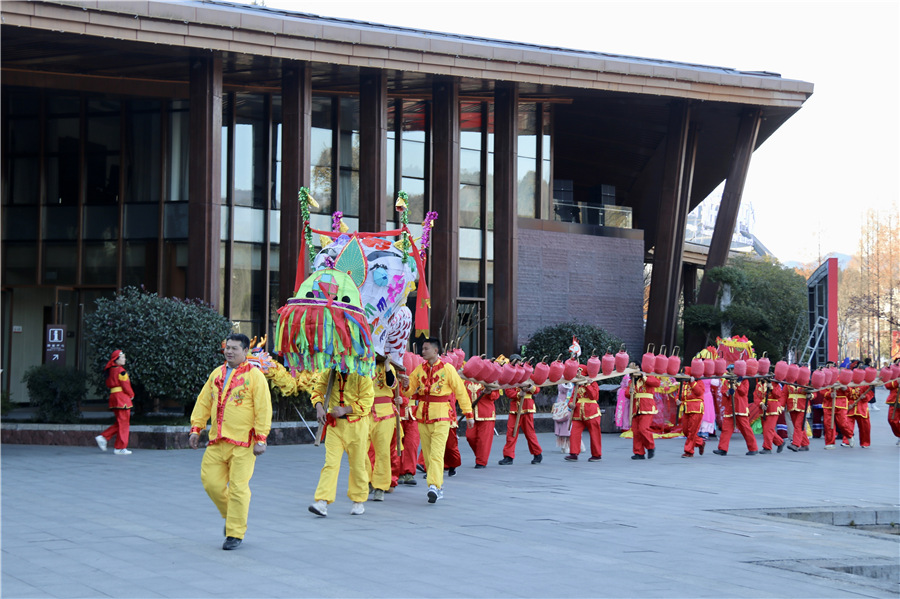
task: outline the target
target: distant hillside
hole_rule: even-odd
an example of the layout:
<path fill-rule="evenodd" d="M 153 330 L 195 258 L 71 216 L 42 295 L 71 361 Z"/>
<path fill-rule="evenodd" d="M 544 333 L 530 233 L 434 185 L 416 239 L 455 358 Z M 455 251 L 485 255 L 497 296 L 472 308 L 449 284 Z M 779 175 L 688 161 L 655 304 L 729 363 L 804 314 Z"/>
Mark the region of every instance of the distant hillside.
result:
<path fill-rule="evenodd" d="M 840 253 L 827 254 L 823 259 L 823 261 L 833 257 L 838 259 L 839 269 L 844 270 L 853 256 Z M 791 268 L 796 268 L 803 265 L 804 263 L 797 261 L 787 261 L 783 263 L 783 266 Z"/>

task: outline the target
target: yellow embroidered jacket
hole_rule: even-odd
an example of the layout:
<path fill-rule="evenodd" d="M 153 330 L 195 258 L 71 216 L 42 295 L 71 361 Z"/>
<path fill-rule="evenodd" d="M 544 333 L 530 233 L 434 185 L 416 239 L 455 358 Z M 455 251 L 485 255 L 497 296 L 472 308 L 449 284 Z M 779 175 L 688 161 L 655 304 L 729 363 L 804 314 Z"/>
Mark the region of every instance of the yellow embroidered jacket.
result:
<path fill-rule="evenodd" d="M 199 394 L 191 416 L 191 433 L 199 433 L 211 418 L 212 424 L 209 433 L 209 445 L 225 442 L 240 446 L 247 447 L 258 441 L 265 441 L 271 427 L 272 410 L 269 386 L 262 372 L 246 361 L 228 373 L 225 364 L 213 370 Z"/>

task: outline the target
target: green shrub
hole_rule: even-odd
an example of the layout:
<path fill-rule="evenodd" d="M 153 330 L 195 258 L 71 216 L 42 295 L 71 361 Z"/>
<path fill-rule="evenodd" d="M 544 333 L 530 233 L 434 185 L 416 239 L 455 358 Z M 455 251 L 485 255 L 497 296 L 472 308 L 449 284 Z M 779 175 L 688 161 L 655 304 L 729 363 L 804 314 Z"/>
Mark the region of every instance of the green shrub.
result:
<path fill-rule="evenodd" d="M 549 361 L 556 359 L 559 354 L 563 354 L 563 360 L 569 357 L 568 349 L 572 342 L 573 336 L 577 338 L 582 350 L 581 362 L 585 363 L 590 356 L 592 349 L 598 356 L 602 356 L 609 347 L 612 353 L 616 353 L 623 342 L 600 327 L 587 324 L 583 324 L 572 321 L 542 328 L 534 333 L 524 348 L 524 357 L 535 357 L 535 361 L 539 360 L 546 355 Z"/>
<path fill-rule="evenodd" d="M 5 390 L 0 393 L 0 416 L 4 416 L 4 417 L 10 413 L 14 407 L 14 406 L 11 400 L 11 393 Z"/>
<path fill-rule="evenodd" d="M 85 329 L 91 351 L 90 380 L 99 392 L 106 394 L 104 367 L 114 349 L 123 349 L 127 358 L 126 366 L 135 394 L 135 409 L 142 412 L 152 401 L 165 398 L 177 400 L 185 406 L 194 401 L 212 369 L 222 364 L 221 343 L 232 330 L 231 322 L 200 301 L 166 298 L 129 286 L 112 298 L 101 298 L 96 301 L 96 311 L 85 318 Z"/>
<path fill-rule="evenodd" d="M 83 373 L 75 369 L 45 364 L 29 368 L 22 378 L 27 387 L 31 404 L 36 409 L 35 420 L 44 423 L 74 423 L 80 420 L 80 404 L 87 394 L 86 377 Z"/>

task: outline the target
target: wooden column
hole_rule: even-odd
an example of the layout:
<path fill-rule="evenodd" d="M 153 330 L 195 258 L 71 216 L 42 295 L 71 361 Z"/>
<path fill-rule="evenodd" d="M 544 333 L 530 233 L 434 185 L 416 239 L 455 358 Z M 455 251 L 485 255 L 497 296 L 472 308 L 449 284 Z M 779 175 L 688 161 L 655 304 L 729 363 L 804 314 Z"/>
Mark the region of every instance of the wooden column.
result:
<path fill-rule="evenodd" d="M 360 189 L 359 193 L 360 231 L 372 232 L 384 230 L 387 212 L 386 185 L 387 160 L 386 151 L 387 100 L 387 79 L 384 71 L 379 69 L 363 68 L 360 75 Z"/>
<path fill-rule="evenodd" d="M 493 309 L 494 325 L 494 355 L 515 353 L 518 347 L 516 277 L 518 262 L 517 239 L 517 123 L 518 89 L 515 83 L 497 82 L 495 86 L 494 105 L 494 234 L 493 239 L 494 273 L 493 277 L 494 293 Z"/>
<path fill-rule="evenodd" d="M 680 269 L 683 256 L 683 237 L 689 197 L 682 192 L 685 182 L 687 146 L 690 115 L 690 108 L 686 101 L 675 100 L 670 106 L 663 180 L 659 200 L 653 264 L 645 339 L 645 343 L 654 343 L 658 347 L 665 345 L 670 348 L 674 345 L 678 294 L 680 286 Z"/>
<path fill-rule="evenodd" d="M 707 272 L 712 268 L 725 265 L 728 255 L 735 225 L 737 221 L 744 186 L 753 150 L 755 146 L 761 118 L 760 108 L 749 109 L 742 114 L 734 150 L 718 213 L 705 268 Z M 704 277 L 698 296 L 698 304 L 714 304 L 716 300 L 718 285 L 709 281 Z"/>
<path fill-rule="evenodd" d="M 302 229 L 303 225 L 298 198 L 299 188 L 309 185 L 310 171 L 311 86 L 309 66 L 298 63 L 288 63 L 282 69 L 282 165 L 280 197 L 281 209 L 279 259 L 279 305 L 283 305 L 293 296 L 298 261 L 307 257 L 300 255 Z"/>
<path fill-rule="evenodd" d="M 220 54 L 204 52 L 190 58 L 190 106 L 189 129 L 190 133 L 188 231 L 188 247 L 189 257 L 186 288 L 186 297 L 200 299 L 218 309 L 220 266 L 220 206 L 222 87 L 222 62 Z"/>
<path fill-rule="evenodd" d="M 459 149 L 460 145 L 459 102 L 459 84 L 455 78 L 436 77 L 433 83 L 433 143 L 432 209 L 439 214 L 431 235 L 433 260 L 431 270 L 431 335 L 449 342 L 450 331 L 456 316 L 456 301 L 459 291 L 458 259 L 459 255 Z"/>

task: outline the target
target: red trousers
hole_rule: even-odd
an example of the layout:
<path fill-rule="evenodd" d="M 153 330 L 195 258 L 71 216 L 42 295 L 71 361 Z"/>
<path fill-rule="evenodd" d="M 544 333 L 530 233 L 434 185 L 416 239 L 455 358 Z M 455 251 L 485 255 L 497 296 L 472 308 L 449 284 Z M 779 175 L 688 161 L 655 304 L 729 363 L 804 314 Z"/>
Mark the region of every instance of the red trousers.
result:
<path fill-rule="evenodd" d="M 128 445 L 130 426 L 130 421 L 131 409 L 112 409 L 116 422 L 100 434 L 109 441 L 115 436 L 117 436 L 114 447 L 116 449 L 125 449 Z"/>
<path fill-rule="evenodd" d="M 843 442 L 847 443 L 853 435 L 853 429 L 848 417 L 847 409 L 838 408 L 835 412 L 834 408 L 826 407 L 824 410 L 824 433 L 826 445 L 834 445 L 836 441 L 837 432 L 841 432 Z M 832 410 L 834 413 L 834 426 L 832 426 Z"/>
<path fill-rule="evenodd" d="M 790 415 L 793 427 L 793 435 L 791 444 L 797 447 L 809 446 L 809 438 L 806 433 L 804 425 L 804 411 L 791 411 Z"/>
<path fill-rule="evenodd" d="M 534 413 L 523 413 L 520 418 L 519 422 L 520 432 L 524 432 L 528 447 L 530 455 L 539 455 L 543 452 L 537 440 L 534 424 Z M 503 449 L 503 455 L 512 459 L 515 457 L 515 450 L 518 434 L 515 430 L 516 415 L 510 413 L 507 427 L 506 438 L 506 442 Z"/>
<path fill-rule="evenodd" d="M 762 415 L 763 435 L 763 449 L 771 450 L 774 442 L 774 446 L 781 446 L 784 442 L 780 436 L 776 434 L 776 426 L 779 419 L 779 415 Z"/>
<path fill-rule="evenodd" d="M 633 453 L 637 455 L 644 455 L 646 449 L 655 449 L 655 443 L 652 431 L 650 429 L 654 414 L 638 414 L 633 417 L 631 429 L 633 436 Z"/>
<path fill-rule="evenodd" d="M 737 419 L 737 428 L 742 435 L 746 443 L 748 451 L 758 451 L 758 447 L 756 439 L 750 424 L 748 416 L 737 415 L 736 417 L 723 417 L 722 428 L 718 448 L 719 449 L 727 452 L 729 447 L 731 437 L 735 429 L 735 418 Z"/>
<path fill-rule="evenodd" d="M 681 422 L 685 438 L 684 453 L 693 455 L 695 447 L 699 447 L 705 445 L 705 441 L 702 437 L 698 437 L 698 433 L 702 422 L 703 413 L 687 413 L 683 415 Z"/>
<path fill-rule="evenodd" d="M 486 466 L 489 459 L 494 435 L 494 427 L 495 421 L 491 420 L 483 420 L 481 421 L 476 421 L 474 427 L 467 427 L 466 432 L 466 439 L 474 454 L 476 465 L 482 465 Z"/>
<path fill-rule="evenodd" d="M 589 434 L 590 443 L 591 457 L 602 457 L 601 417 L 599 416 L 589 420 L 572 420 L 572 426 L 570 436 L 570 454 L 576 455 L 580 454 L 581 450 L 582 433 L 587 430 Z"/>
<path fill-rule="evenodd" d="M 399 460 L 400 462 L 397 474 L 401 475 L 408 474 L 415 474 L 416 470 L 416 462 L 419 449 L 419 439 L 418 426 L 416 420 L 401 420 L 401 425 L 403 429 L 403 453 Z M 392 467 L 392 477 L 394 474 Z"/>
<path fill-rule="evenodd" d="M 888 420 L 892 431 L 895 436 L 896 437 L 900 438 L 900 404 L 889 404 Z"/>
<path fill-rule="evenodd" d="M 859 428 L 859 439 L 861 447 L 869 447 L 871 444 L 871 424 L 869 418 L 856 415 L 849 418 L 851 436 L 852 436 L 854 424 L 857 424 Z"/>

